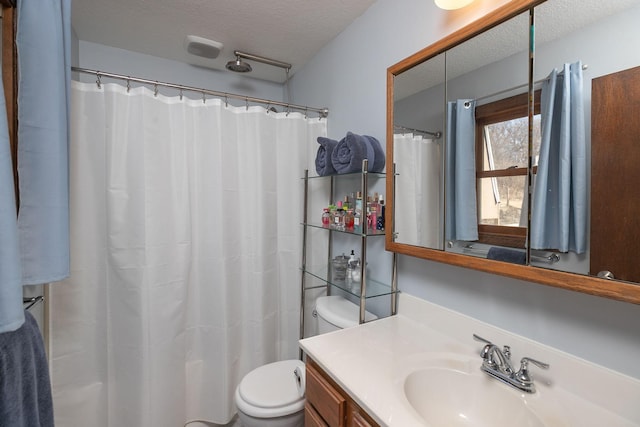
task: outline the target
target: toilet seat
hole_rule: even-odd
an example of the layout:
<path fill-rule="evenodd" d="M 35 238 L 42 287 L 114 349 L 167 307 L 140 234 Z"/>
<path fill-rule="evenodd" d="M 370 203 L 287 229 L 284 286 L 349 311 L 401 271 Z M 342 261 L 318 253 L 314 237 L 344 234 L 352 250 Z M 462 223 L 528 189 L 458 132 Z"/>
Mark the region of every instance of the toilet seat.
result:
<path fill-rule="evenodd" d="M 293 371 L 298 368 L 304 373 L 304 363 L 299 360 L 285 360 L 261 366 L 247 374 L 236 389 L 236 404 L 239 410 L 251 416 L 259 418 L 271 418 L 284 416 L 303 410 L 305 401 L 304 390 L 299 388 Z"/>

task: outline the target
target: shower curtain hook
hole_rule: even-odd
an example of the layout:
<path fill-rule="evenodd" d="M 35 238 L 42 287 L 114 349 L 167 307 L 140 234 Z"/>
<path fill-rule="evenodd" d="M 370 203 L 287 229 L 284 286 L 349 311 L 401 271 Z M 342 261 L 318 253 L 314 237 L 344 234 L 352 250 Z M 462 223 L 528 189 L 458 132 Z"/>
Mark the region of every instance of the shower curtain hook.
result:
<path fill-rule="evenodd" d="M 100 72 L 97 72 L 96 74 L 97 78 L 96 83 L 98 88 L 100 89 L 101 87 L 101 76 Z"/>
<path fill-rule="evenodd" d="M 131 92 L 130 91 L 131 85 L 130 79 L 130 76 L 127 76 L 127 93 Z"/>
<path fill-rule="evenodd" d="M 228 95 L 225 94 L 224 98 L 225 100 L 225 108 L 228 107 Z"/>
<path fill-rule="evenodd" d="M 307 119 L 308 117 L 308 108 L 309 107 L 305 106 L 304 113 L 304 118 Z"/>
<path fill-rule="evenodd" d="M 180 88 L 179 93 L 179 98 L 182 102 L 183 98 L 183 90 L 184 89 Z"/>
<path fill-rule="evenodd" d="M 269 114 L 271 105 L 270 103 L 267 103 L 266 112 L 266 114 Z"/>
<path fill-rule="evenodd" d="M 158 93 L 158 83 L 156 80 L 156 83 L 154 85 L 154 97 L 157 97 Z"/>
<path fill-rule="evenodd" d="M 290 111 L 290 104 L 287 104 L 286 107 L 286 117 L 288 117 L 290 113 L 291 109 Z"/>
<path fill-rule="evenodd" d="M 249 99 L 247 98 L 245 98 L 246 107 L 246 111 L 248 111 L 249 107 Z"/>
<path fill-rule="evenodd" d="M 203 104 L 206 104 L 206 97 L 205 92 L 202 92 L 202 98 Z"/>

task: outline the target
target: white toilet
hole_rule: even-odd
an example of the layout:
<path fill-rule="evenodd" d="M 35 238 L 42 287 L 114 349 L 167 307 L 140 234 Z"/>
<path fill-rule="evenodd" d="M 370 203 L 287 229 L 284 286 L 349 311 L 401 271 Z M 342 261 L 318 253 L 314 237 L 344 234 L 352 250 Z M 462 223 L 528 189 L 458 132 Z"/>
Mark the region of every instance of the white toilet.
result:
<path fill-rule="evenodd" d="M 305 373 L 304 362 L 297 360 L 284 360 L 259 367 L 248 373 L 242 380 L 236 390 L 235 401 L 241 423 L 245 427 L 302 427 L 304 423 L 304 387 Z M 359 307 L 340 296 L 324 296 L 317 299 L 314 313 L 317 313 L 318 329 L 320 334 L 358 325 Z M 366 312 L 365 317 L 367 321 L 376 319 L 376 315 Z"/>

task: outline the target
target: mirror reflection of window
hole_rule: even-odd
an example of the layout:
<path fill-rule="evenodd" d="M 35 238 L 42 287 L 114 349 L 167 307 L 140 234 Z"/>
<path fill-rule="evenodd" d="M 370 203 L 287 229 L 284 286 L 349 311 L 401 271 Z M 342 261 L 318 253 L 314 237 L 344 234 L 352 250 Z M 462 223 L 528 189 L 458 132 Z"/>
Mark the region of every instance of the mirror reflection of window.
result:
<path fill-rule="evenodd" d="M 476 169 L 479 239 L 479 243 L 496 244 L 517 248 L 525 247 L 527 220 L 527 186 L 529 156 L 528 137 L 529 130 L 528 109 L 528 98 L 527 93 L 476 106 Z M 539 96 L 536 96 L 536 107 L 533 124 L 533 157 L 537 158 L 540 145 L 540 129 Z"/>
<path fill-rule="evenodd" d="M 522 208 L 526 193 L 526 173 L 528 148 L 526 144 L 528 136 L 528 121 L 526 117 L 499 122 L 484 126 L 482 136 L 482 168 L 480 172 L 484 173 L 485 177 L 478 180 L 479 208 L 479 223 L 513 227 L 526 226 L 522 221 Z"/>

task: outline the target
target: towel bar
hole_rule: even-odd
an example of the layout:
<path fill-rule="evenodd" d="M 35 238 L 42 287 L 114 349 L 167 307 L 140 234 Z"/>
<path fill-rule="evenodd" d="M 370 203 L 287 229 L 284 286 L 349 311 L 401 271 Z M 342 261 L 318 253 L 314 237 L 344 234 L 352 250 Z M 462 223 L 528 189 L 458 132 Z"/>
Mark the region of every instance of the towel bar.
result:
<path fill-rule="evenodd" d="M 533 254 L 533 252 L 529 260 L 532 262 L 553 264 L 560 261 L 560 257 L 558 254 L 551 252 L 553 253 L 543 255 Z M 486 257 L 488 250 L 474 247 L 472 244 L 468 244 L 463 247 L 463 252 L 472 255 L 482 257 Z"/>
<path fill-rule="evenodd" d="M 29 304 L 24 308 L 28 310 L 38 303 L 44 301 L 44 297 L 40 295 L 41 296 L 37 296 L 28 298 L 23 298 L 23 304 Z"/>

